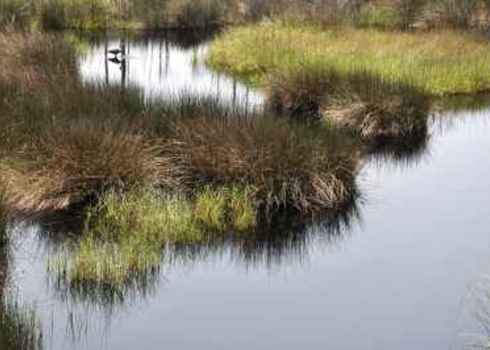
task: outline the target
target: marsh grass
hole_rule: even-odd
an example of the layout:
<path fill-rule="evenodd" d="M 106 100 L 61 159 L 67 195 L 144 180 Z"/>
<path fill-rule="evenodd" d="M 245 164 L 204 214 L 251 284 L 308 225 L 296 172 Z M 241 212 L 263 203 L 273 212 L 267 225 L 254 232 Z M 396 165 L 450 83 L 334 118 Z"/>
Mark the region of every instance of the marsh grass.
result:
<path fill-rule="evenodd" d="M 208 186 L 196 196 L 194 213 L 197 221 L 202 223 L 205 227 L 214 231 L 221 232 L 228 230 L 233 230 L 239 232 L 249 231 L 255 227 L 257 220 L 257 210 L 256 205 L 253 200 L 253 195 L 254 191 L 252 187 L 247 187 L 243 188 L 235 186 L 224 186 L 215 190 Z"/>
<path fill-rule="evenodd" d="M 55 41 L 60 37 L 39 35 L 47 51 L 27 49 L 39 45 L 23 35 L 9 37 L 7 33 L 3 38 L 4 42 L 15 41 L 9 52 L 23 59 L 13 60 L 8 54 L 0 55 L 9 72 L 0 81 L 8 90 L 1 90 L 3 137 L 0 142 L 0 172 L 2 183 L 8 187 L 7 197 L 8 209 L 27 215 L 51 214 L 73 208 L 88 208 L 84 233 L 63 254 L 52 259 L 49 267 L 57 275 L 59 285 L 76 290 L 104 290 L 100 297 L 109 299 L 141 285 L 151 285 L 169 248 L 205 246 L 212 238 L 215 242 L 232 233 L 247 235 L 259 226 L 258 212 L 266 216 L 288 209 L 302 216 L 311 216 L 338 208 L 355 195 L 355 178 L 359 165 L 359 142 L 352 135 L 334 127 L 319 127 L 293 122 L 256 111 L 246 113 L 225 106 L 215 99 L 183 95 L 171 102 L 147 102 L 137 90 L 96 85 L 87 86 L 79 82 L 76 75 L 71 76 L 74 51 L 62 52 L 62 58 L 44 63 L 57 47 Z M 40 79 L 25 79 L 24 72 L 30 72 Z"/>
<path fill-rule="evenodd" d="M 46 52 L 26 49 L 29 45 L 38 46 L 26 36 L 3 37 L 6 44 L 14 40 L 13 54 L 25 53 L 23 60 L 15 61 L 6 56 L 0 56 L 15 75 L 0 80 L 11 89 L 0 102 L 5 109 L 1 117 L 3 122 L 0 167 L 2 178 L 9 186 L 9 203 L 20 211 L 32 212 L 61 210 L 85 202 L 90 203 L 110 188 L 123 190 L 136 186 L 167 188 L 195 194 L 204 186 L 237 186 L 254 188 L 253 198 L 257 206 L 270 210 L 278 208 L 293 207 L 305 214 L 334 207 L 350 195 L 357 166 L 357 152 L 350 154 L 356 143 L 352 138 L 326 127 L 319 130 L 303 125 L 288 122 L 260 112 L 245 112 L 225 106 L 216 99 L 183 95 L 170 102 L 146 102 L 138 90 L 101 86 L 85 86 L 66 73 L 72 68 L 69 64 L 52 62 L 41 68 L 34 57 L 41 57 L 40 63 L 57 48 L 55 35 L 44 37 Z M 29 70 L 43 77 L 42 89 L 27 88 L 29 80 L 22 80 L 23 72 Z M 68 51 L 62 55 L 68 62 L 72 62 L 73 51 Z"/>
<path fill-rule="evenodd" d="M 50 269 L 55 272 L 62 283 L 70 285 L 75 289 L 83 289 L 89 286 L 125 290 L 132 286 L 142 284 L 140 280 L 144 275 L 152 276 L 157 274 L 168 247 L 179 247 L 203 244 L 214 235 L 222 235 L 226 229 L 251 230 L 255 228 L 255 211 L 252 203 L 245 198 L 250 193 L 248 189 L 229 189 L 213 190 L 207 188 L 197 195 L 194 200 L 178 194 L 165 194 L 154 189 L 142 188 L 123 193 L 109 191 L 102 198 L 99 204 L 88 209 L 86 223 L 86 228 L 82 239 L 66 252 L 50 261 Z"/>
<path fill-rule="evenodd" d="M 50 263 L 52 269 L 62 278 L 75 287 L 84 288 L 87 284 L 100 287 L 105 285 L 118 289 L 126 289 L 127 285 L 132 283 L 132 276 L 156 273 L 162 260 L 162 252 L 167 244 L 190 244 L 204 239 L 202 232 L 194 220 L 192 207 L 188 202 L 177 196 L 166 196 L 152 190 L 145 189 L 129 192 L 124 195 L 111 191 L 101 199 L 100 204 L 89 209 L 87 214 L 86 231 L 82 240 L 69 256 L 62 255 Z"/>
<path fill-rule="evenodd" d="M 254 197 L 257 207 L 270 211 L 283 208 L 291 207 L 305 214 L 332 208 L 350 197 L 354 185 L 358 162 L 358 154 L 355 150 L 355 141 L 340 131 L 333 128 L 315 128 L 271 117 L 242 119 L 232 118 L 217 119 L 201 118 L 180 121 L 176 126 L 175 137 L 180 142 L 177 146 L 182 159 L 186 159 L 188 170 L 194 183 L 221 185 L 233 184 L 254 187 Z"/>
<path fill-rule="evenodd" d="M 269 75 L 282 74 L 292 70 L 317 71 L 319 67 L 332 70 L 341 75 L 363 72 L 372 77 L 394 84 L 410 86 L 421 93 L 432 95 L 443 95 L 484 91 L 490 88 L 489 69 L 486 59 L 490 52 L 490 46 L 487 41 L 477 35 L 447 30 L 422 33 L 409 33 L 381 31 L 370 29 L 357 29 L 345 28 L 323 29 L 312 25 L 293 26 L 275 22 L 271 24 L 251 26 L 234 29 L 224 34 L 212 44 L 208 61 L 211 66 L 248 79 L 259 84 L 267 84 Z"/>

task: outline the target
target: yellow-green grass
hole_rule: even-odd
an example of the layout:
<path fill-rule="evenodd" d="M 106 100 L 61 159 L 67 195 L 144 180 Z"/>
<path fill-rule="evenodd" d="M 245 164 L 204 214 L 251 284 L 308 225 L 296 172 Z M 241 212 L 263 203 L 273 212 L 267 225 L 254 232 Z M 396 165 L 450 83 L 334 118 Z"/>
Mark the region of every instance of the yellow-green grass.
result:
<path fill-rule="evenodd" d="M 197 220 L 208 228 L 218 232 L 232 229 L 239 232 L 249 230 L 256 226 L 257 211 L 253 196 L 254 191 L 252 187 L 227 186 L 216 189 L 206 186 L 204 190 L 199 193 L 196 198 L 194 213 Z"/>
<path fill-rule="evenodd" d="M 50 262 L 50 268 L 69 284 L 75 287 L 83 286 L 88 283 L 94 286 L 109 286 L 113 288 L 123 288 L 142 276 L 158 271 L 164 255 L 165 247 L 188 246 L 205 243 L 212 235 L 221 234 L 226 230 L 254 230 L 256 222 L 256 211 L 248 196 L 252 194 L 250 189 L 237 187 L 217 189 L 206 188 L 193 199 L 186 198 L 182 195 L 174 194 L 165 194 L 153 189 L 136 189 L 123 194 L 110 191 L 102 198 L 100 204 L 88 209 L 84 235 L 71 252 L 58 256 Z"/>
<path fill-rule="evenodd" d="M 87 216 L 86 231 L 81 241 L 72 253 L 67 256 L 61 255 L 50 263 L 51 267 L 70 284 L 75 286 L 80 284 L 89 283 L 96 285 L 107 285 L 118 288 L 124 288 L 131 276 L 151 272 L 158 268 L 161 261 L 163 249 L 168 244 L 187 244 L 199 242 L 204 239 L 204 233 L 194 219 L 192 206 L 188 201 L 177 196 L 164 196 L 150 189 L 132 191 L 123 195 L 112 192 L 108 192 L 102 199 L 99 205 L 88 210 Z"/>
<path fill-rule="evenodd" d="M 339 74 L 363 73 L 390 83 L 397 83 L 410 86 L 425 94 L 440 95 L 480 92 L 490 90 L 490 65 L 487 60 L 490 55 L 490 42 L 473 34 L 447 30 L 441 31 L 409 33 L 347 28 L 324 29 L 316 26 L 300 25 L 291 25 L 275 22 L 271 24 L 256 25 L 232 29 L 213 42 L 208 59 L 211 66 L 246 78 L 255 83 L 266 85 L 271 75 L 282 74 L 292 71 L 306 72 L 319 69 L 332 70 Z"/>

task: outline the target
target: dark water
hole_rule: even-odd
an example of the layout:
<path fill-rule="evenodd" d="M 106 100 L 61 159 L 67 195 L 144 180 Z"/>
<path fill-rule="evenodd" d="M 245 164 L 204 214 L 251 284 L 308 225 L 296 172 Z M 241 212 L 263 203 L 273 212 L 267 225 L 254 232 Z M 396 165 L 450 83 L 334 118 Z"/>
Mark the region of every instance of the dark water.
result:
<path fill-rule="evenodd" d="M 490 109 L 476 108 L 432 115 L 428 123 L 428 139 L 413 147 L 417 151 L 377 154 L 367 159 L 358 180 L 363 199 L 358 202 L 356 210 L 330 224 L 278 229 L 282 234 L 265 238 L 225 243 L 218 247 L 208 247 L 168 264 L 150 283 L 112 304 L 83 299 L 78 295 L 60 292 L 47 273 L 47 261 L 57 245 L 47 240 L 43 225 L 20 223 L 15 229 L 20 237 L 15 245 L 13 278 L 23 303 L 35 306 L 42 324 L 46 349 L 227 349 L 461 349 L 485 335 L 485 317 L 490 315 L 490 283 L 486 279 L 490 272 Z M 130 41 L 129 67 L 123 82 L 140 86 L 148 98 L 168 98 L 182 90 L 218 94 L 231 103 L 236 100 L 255 105 L 261 104 L 261 96 L 230 78 L 210 71 L 202 61 L 207 44 L 183 45 L 169 39 L 161 38 Z M 105 43 L 101 41 L 94 45 L 80 61 L 81 76 L 88 82 L 100 80 L 115 84 L 121 83 L 121 69 L 116 65 L 109 65 L 107 75 L 104 59 Z M 108 46 L 117 46 L 119 42 L 115 37 Z"/>

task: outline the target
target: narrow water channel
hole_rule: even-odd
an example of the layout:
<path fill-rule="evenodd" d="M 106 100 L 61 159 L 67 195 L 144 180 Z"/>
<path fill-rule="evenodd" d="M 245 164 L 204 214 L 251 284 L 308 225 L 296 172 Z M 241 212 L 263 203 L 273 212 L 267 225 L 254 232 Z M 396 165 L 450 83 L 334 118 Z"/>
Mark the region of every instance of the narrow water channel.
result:
<path fill-rule="evenodd" d="M 367 159 L 358 179 L 362 196 L 355 211 L 330 224 L 277 229 L 281 232 L 259 240 L 249 239 L 242 242 L 227 242 L 219 247 L 206 247 L 169 264 L 145 284 L 114 301 L 89 299 L 57 288 L 47 272 L 47 262 L 56 249 L 56 240 L 47 240 L 45 229 L 40 223 L 19 223 L 16 228 L 18 238 L 13 253 L 15 292 L 24 304 L 34 306 L 40 318 L 45 348 L 50 350 L 81 349 L 133 350 L 160 349 L 334 349 L 359 350 L 461 349 L 485 334 L 482 314 L 490 313 L 490 297 L 485 304 L 486 279 L 490 272 L 490 181 L 490 159 L 490 108 L 469 108 L 465 110 L 435 114 L 429 118 L 428 137 L 413 153 L 374 155 Z M 228 103 L 240 103 L 247 108 L 260 106 L 262 95 L 224 75 L 209 70 L 203 63 L 207 42 L 183 43 L 167 36 L 126 39 L 129 53 L 124 65 L 106 61 L 106 49 L 119 46 L 121 37 L 111 36 L 91 42 L 79 62 L 81 77 L 88 83 L 126 84 L 140 88 L 147 98 L 170 98 L 183 91 L 199 94 L 215 94 Z"/>

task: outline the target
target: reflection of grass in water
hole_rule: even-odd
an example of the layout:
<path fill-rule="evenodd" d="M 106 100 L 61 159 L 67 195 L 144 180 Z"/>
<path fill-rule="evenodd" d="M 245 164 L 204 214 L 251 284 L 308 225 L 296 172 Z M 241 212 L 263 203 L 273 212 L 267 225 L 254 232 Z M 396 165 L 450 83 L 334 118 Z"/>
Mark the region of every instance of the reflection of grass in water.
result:
<path fill-rule="evenodd" d="M 418 129 L 414 128 L 412 132 L 408 135 L 403 137 L 387 138 L 381 138 L 368 144 L 366 158 L 371 161 L 374 161 L 380 165 L 391 163 L 402 165 L 416 164 L 420 160 L 428 153 L 429 147 L 429 143 L 431 136 L 428 129 L 426 120 L 425 120 L 420 124 Z"/>
<path fill-rule="evenodd" d="M 3 302 L 0 311 L 0 346 L 2 350 L 36 350 L 42 348 L 42 339 L 40 326 L 36 317 L 35 313 L 31 310 L 24 309 L 16 303 Z"/>
<path fill-rule="evenodd" d="M 340 239 L 359 216 L 355 198 L 351 204 L 339 211 L 317 219 L 306 220 L 293 211 L 281 215 L 257 217 L 251 202 L 242 196 L 252 195 L 251 189 L 226 187 L 218 189 L 205 188 L 193 201 L 176 195 L 164 195 L 153 190 L 137 190 L 125 195 L 109 193 L 101 204 L 91 209 L 86 232 L 79 243 L 74 243 L 63 253 L 50 261 L 50 272 L 59 297 L 76 302 L 87 302 L 100 306 L 106 311 L 112 311 L 117 307 L 125 305 L 132 300 L 152 294 L 161 278 L 161 269 L 183 264 L 194 264 L 211 255 L 220 255 L 229 250 L 233 259 L 248 267 L 261 266 L 271 267 L 286 261 L 302 261 L 308 253 L 308 242 L 315 237 L 323 237 L 330 244 Z M 222 198 L 222 204 L 216 209 L 215 196 Z"/>
<path fill-rule="evenodd" d="M 186 244 L 203 239 L 203 234 L 193 219 L 191 206 L 183 199 L 176 197 L 165 197 L 149 192 L 137 192 L 123 196 L 110 192 L 102 201 L 99 207 L 91 210 L 87 223 L 89 231 L 76 249 L 74 255 L 68 257 L 62 256 L 51 264 L 55 270 L 72 283 L 88 282 L 94 284 L 123 287 L 132 273 L 144 273 L 157 269 L 161 259 L 161 252 L 167 242 Z"/>
<path fill-rule="evenodd" d="M 481 330 L 464 335 L 467 340 L 465 348 L 472 349 L 490 349 L 490 277 L 486 276 L 477 282 L 473 287 L 469 295 L 469 311 L 471 315 L 478 323 Z"/>
<path fill-rule="evenodd" d="M 111 191 L 106 194 L 99 205 L 88 210 L 86 235 L 76 247 L 74 252 L 63 255 L 50 262 L 50 268 L 63 280 L 74 287 L 89 290 L 97 285 L 101 290 L 108 289 L 110 294 L 117 290 L 122 291 L 135 284 L 140 286 L 149 285 L 147 276 L 154 276 L 158 272 L 165 248 L 169 246 L 183 246 L 202 243 L 214 232 L 222 232 L 226 229 L 252 230 L 255 224 L 255 209 L 249 199 L 250 190 L 237 188 L 217 190 L 206 189 L 198 194 L 194 203 L 180 195 L 165 195 L 152 190 L 137 190 L 124 194 L 118 194 Z"/>
<path fill-rule="evenodd" d="M 7 232 L 8 216 L 8 212 L 7 197 L 6 190 L 5 186 L 1 183 L 0 184 L 0 249 L 1 249 L 6 245 L 7 241 Z"/>

